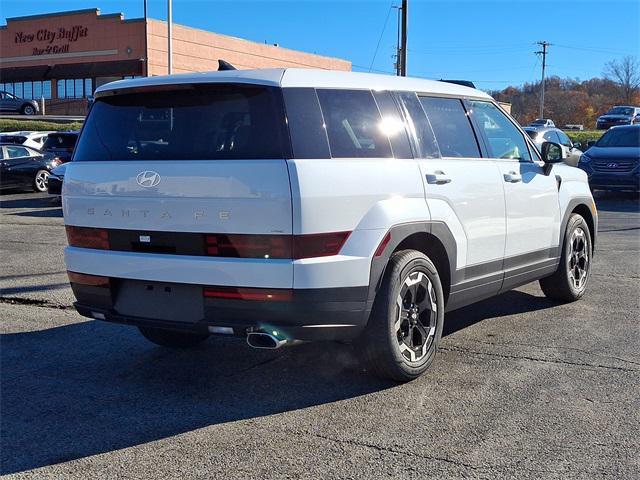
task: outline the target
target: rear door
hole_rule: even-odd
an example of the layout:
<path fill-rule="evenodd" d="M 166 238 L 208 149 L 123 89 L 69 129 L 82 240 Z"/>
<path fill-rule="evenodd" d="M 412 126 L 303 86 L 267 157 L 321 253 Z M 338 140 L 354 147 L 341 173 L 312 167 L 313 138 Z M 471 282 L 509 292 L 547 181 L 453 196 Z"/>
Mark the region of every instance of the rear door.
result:
<path fill-rule="evenodd" d="M 66 170 L 63 191 L 66 224 L 98 227 L 125 232 L 117 234 L 122 249 L 133 248 L 140 237 L 149 243 L 145 248 L 150 260 L 155 252 L 169 253 L 181 248 L 178 242 L 197 242 L 186 250 L 202 250 L 202 235 L 171 235 L 171 233 L 250 234 L 290 235 L 292 231 L 291 195 L 286 161 L 289 151 L 280 91 L 276 88 L 251 85 L 197 84 L 104 96 L 97 99 L 88 117 L 72 161 Z M 208 283 L 215 285 L 235 285 L 229 269 L 234 269 L 231 260 L 222 259 L 209 264 Z M 279 288 L 292 285 L 292 265 L 282 260 L 269 260 L 267 255 L 262 261 L 277 264 L 278 278 L 254 278 L 255 282 L 275 282 Z M 254 259 L 240 259 L 243 266 L 236 269 L 250 272 Z M 283 279 L 283 268 L 287 269 L 286 283 Z M 153 245 L 157 238 L 163 245 Z M 189 279 L 188 271 L 180 275 Z"/>
<path fill-rule="evenodd" d="M 449 308 L 456 302 L 456 291 L 474 287 L 473 292 L 467 291 L 472 298 L 466 298 L 464 302 L 498 293 L 502 280 L 501 273 L 505 239 L 505 213 L 504 194 L 497 165 L 492 161 L 482 158 L 479 145 L 464 107 L 460 99 L 419 96 L 419 102 L 414 93 L 401 93 L 401 98 L 407 115 L 412 118 L 413 129 L 418 139 L 418 155 L 424 182 L 427 201 L 433 220 L 443 222 L 451 232 L 457 245 L 456 273 L 452 281 L 452 295 Z"/>
<path fill-rule="evenodd" d="M 37 169 L 39 165 L 30 154 L 30 152 L 27 148 L 17 145 L 7 145 L 3 148 L 5 149 L 6 157 L 3 161 L 4 166 L 3 173 L 3 184 L 5 175 L 8 177 L 10 184 L 17 186 L 30 186 L 33 182 Z"/>
<path fill-rule="evenodd" d="M 505 192 L 507 221 L 505 253 L 505 287 L 509 286 L 510 282 L 518 283 L 517 277 L 554 262 L 559 253 L 557 242 L 559 235 L 560 213 L 558 194 L 558 185 L 555 175 L 545 175 L 543 164 L 529 147 L 524 136 L 511 120 L 496 106 L 490 101 L 470 101 L 469 103 L 475 123 L 486 145 L 487 151 L 498 166 Z"/>

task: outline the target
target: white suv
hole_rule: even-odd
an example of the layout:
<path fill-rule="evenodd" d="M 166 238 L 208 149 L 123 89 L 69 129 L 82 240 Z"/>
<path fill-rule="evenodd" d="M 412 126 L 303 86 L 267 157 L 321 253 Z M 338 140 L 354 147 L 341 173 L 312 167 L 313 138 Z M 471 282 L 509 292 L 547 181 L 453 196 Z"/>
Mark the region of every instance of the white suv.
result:
<path fill-rule="evenodd" d="M 151 341 L 164 346 L 185 347 L 198 344 L 212 334 L 242 336 L 252 347 L 273 348 L 302 341 L 352 340 L 375 373 L 401 381 L 417 377 L 431 365 L 440 339 L 446 312 L 539 279 L 545 295 L 567 302 L 581 298 L 588 283 L 598 217 L 584 172 L 562 163 L 562 147 L 545 142 L 541 156 L 526 134 L 487 94 L 471 88 L 442 82 L 368 74 L 297 69 L 273 69 L 192 74 L 118 81 L 99 88 L 64 179 L 63 200 L 68 241 L 65 256 L 78 311 L 86 317 L 135 325 Z"/>

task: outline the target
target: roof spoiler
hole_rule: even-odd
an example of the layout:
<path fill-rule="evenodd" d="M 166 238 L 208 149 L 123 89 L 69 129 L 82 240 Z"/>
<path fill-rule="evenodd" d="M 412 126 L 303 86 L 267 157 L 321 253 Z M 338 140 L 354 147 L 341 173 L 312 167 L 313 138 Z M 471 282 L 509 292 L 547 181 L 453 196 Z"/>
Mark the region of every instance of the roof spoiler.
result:
<path fill-rule="evenodd" d="M 440 79 L 439 81 L 448 83 L 455 84 L 468 87 L 473 88 L 475 89 L 476 87 L 472 81 L 464 80 L 458 80 Z"/>
<path fill-rule="evenodd" d="M 218 71 L 219 71 L 237 70 L 238 69 L 228 62 L 224 61 L 226 60 L 219 59 L 218 62 Z"/>

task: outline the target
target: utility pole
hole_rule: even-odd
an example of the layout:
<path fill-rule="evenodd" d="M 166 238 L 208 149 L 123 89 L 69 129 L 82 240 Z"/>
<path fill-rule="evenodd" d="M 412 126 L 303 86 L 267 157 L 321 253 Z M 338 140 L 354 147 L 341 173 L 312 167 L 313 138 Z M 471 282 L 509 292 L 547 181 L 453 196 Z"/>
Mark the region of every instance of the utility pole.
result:
<path fill-rule="evenodd" d="M 172 0 L 167 0 L 168 16 L 167 20 L 168 26 L 168 74 L 172 74 Z"/>
<path fill-rule="evenodd" d="M 401 67 L 400 74 L 402 76 L 406 76 L 407 72 L 407 36 L 408 14 L 408 0 L 402 0 L 402 27 L 401 40 L 400 63 Z"/>
<path fill-rule="evenodd" d="M 545 86 L 545 77 L 546 63 L 547 47 L 553 45 L 545 41 L 537 42 L 537 44 L 541 46 L 543 50 L 535 52 L 535 53 L 542 56 L 542 75 L 541 86 L 540 109 L 540 114 L 539 118 L 544 118 L 544 108 Z"/>
<path fill-rule="evenodd" d="M 402 7 L 394 6 L 398 11 L 397 14 L 397 36 L 395 62 L 396 75 L 399 76 L 401 75 L 401 29 L 402 31 L 401 22 L 401 17 Z"/>

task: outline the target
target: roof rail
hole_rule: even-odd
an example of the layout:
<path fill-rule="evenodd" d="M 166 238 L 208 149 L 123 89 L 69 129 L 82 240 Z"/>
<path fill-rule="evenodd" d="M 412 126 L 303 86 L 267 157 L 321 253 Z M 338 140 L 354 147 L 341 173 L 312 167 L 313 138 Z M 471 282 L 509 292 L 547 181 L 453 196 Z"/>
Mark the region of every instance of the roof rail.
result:
<path fill-rule="evenodd" d="M 468 87 L 473 88 L 475 89 L 476 87 L 472 81 L 464 80 L 458 80 L 440 79 L 439 81 L 448 83 L 455 84 Z"/>

